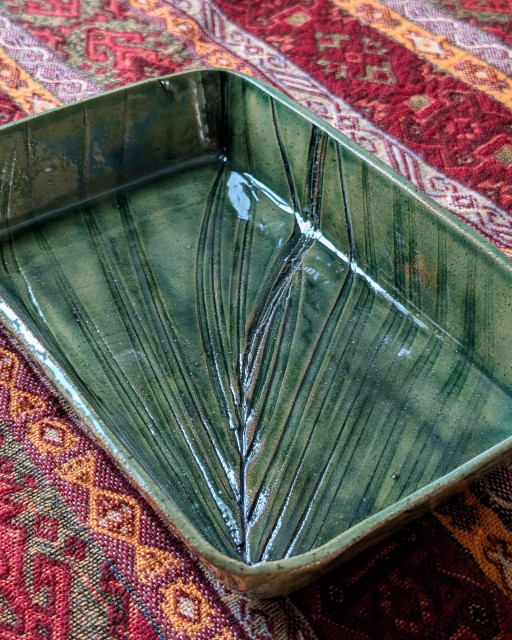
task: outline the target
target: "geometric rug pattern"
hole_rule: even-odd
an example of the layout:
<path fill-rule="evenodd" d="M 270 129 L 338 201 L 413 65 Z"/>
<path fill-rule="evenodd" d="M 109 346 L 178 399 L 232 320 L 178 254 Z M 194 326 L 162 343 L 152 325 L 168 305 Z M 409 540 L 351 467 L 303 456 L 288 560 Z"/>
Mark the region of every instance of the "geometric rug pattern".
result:
<path fill-rule="evenodd" d="M 455 640 L 512 638 L 512 463 L 497 467 L 472 486 L 311 585 L 286 598 L 263 601 L 236 594 L 217 582 L 163 523 L 76 419 L 75 413 L 0 327 L 0 639 L 156 640 L 305 639 L 437 638 Z M 0 4 L 0 125 L 146 78 L 199 67 L 226 67 L 259 77 L 292 97 L 369 151 L 512 257 L 512 6 L 505 0 L 259 0 L 4 0 Z"/>

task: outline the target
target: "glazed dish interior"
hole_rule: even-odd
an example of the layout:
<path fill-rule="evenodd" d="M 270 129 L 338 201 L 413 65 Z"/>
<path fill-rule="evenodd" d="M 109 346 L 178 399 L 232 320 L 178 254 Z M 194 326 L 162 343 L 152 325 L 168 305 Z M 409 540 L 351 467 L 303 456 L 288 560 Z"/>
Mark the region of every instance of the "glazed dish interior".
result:
<path fill-rule="evenodd" d="M 492 258 L 473 249 L 473 239 L 442 223 L 425 203 L 290 108 L 240 77 L 204 72 L 113 94 L 101 102 L 74 106 L 49 119 L 35 119 L 2 132 L 2 212 L 0 292 L 9 307 L 44 346 L 109 434 L 144 470 L 159 489 L 219 552 L 248 564 L 281 559 L 308 552 L 441 477 L 512 435 L 512 403 L 508 362 L 507 275 L 493 268 Z"/>

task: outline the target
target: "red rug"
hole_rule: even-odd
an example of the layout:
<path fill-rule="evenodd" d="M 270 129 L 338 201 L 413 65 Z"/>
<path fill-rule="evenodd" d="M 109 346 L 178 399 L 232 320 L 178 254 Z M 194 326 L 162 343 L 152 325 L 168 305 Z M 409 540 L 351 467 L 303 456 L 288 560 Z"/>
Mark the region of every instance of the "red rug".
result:
<path fill-rule="evenodd" d="M 0 640 L 22 639 L 135 640 L 322 639 L 425 638 L 461 640 L 512 638 L 512 465 L 496 469 L 465 492 L 303 590 L 285 599 L 258 601 L 232 593 L 209 575 L 137 494 L 104 453 L 82 431 L 41 374 L 0 333 Z M 148 77 L 201 66 L 221 66 L 241 70 L 270 82 L 345 133 L 512 256 L 512 3 L 502 0 L 262 0 L 5 0 L 0 6 L 0 124 Z"/>

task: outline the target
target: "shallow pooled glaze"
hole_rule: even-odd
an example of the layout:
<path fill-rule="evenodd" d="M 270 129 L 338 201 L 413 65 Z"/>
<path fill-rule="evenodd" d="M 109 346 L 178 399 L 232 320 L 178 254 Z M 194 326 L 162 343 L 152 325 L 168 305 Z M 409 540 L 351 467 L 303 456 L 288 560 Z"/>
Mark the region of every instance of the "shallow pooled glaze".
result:
<path fill-rule="evenodd" d="M 262 83 L 227 71 L 207 70 L 148 81 L 0 129 L 1 200 L 0 205 L 0 313 L 27 353 L 36 358 L 66 397 L 72 400 L 82 420 L 164 517 L 216 574 L 238 589 L 272 596 L 298 587 L 380 537 L 508 453 L 512 431 L 511 269 L 499 252 L 351 142 Z"/>

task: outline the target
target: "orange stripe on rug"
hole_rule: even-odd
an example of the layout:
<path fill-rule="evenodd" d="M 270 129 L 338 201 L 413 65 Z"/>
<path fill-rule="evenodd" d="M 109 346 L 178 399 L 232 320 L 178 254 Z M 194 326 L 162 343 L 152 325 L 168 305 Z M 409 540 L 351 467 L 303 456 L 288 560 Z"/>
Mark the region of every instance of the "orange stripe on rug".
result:
<path fill-rule="evenodd" d="M 174 13 L 171 6 L 161 3 L 161 0 L 126 0 L 133 9 L 144 12 L 146 16 L 164 21 L 168 33 L 179 39 L 185 39 L 189 45 L 192 45 L 196 53 L 201 59 L 202 63 L 214 67 L 221 67 L 239 71 L 254 76 L 254 67 L 248 64 L 241 58 L 232 54 L 228 50 L 206 38 L 203 31 L 195 20 L 185 15 Z"/>
<path fill-rule="evenodd" d="M 483 572 L 507 597 L 512 599 L 512 546 L 511 533 L 503 524 L 496 513 L 481 503 L 474 494 L 467 490 L 460 496 L 466 513 L 471 514 L 471 518 L 465 517 L 458 518 L 452 514 L 441 513 L 440 510 L 434 510 L 434 514 L 441 523 L 470 554 Z"/>
<path fill-rule="evenodd" d="M 355 17 L 365 24 L 405 46 L 409 50 L 438 68 L 458 78 L 468 85 L 487 94 L 506 106 L 512 109 L 512 83 L 505 74 L 483 61 L 459 49 L 448 42 L 441 36 L 433 35 L 397 13 L 374 0 L 332 0 L 335 4 Z"/>
<path fill-rule="evenodd" d="M 30 115 L 44 111 L 62 104 L 59 100 L 50 93 L 42 85 L 37 82 L 21 67 L 0 47 L 0 88 L 7 93 L 14 102 L 26 113 Z"/>

